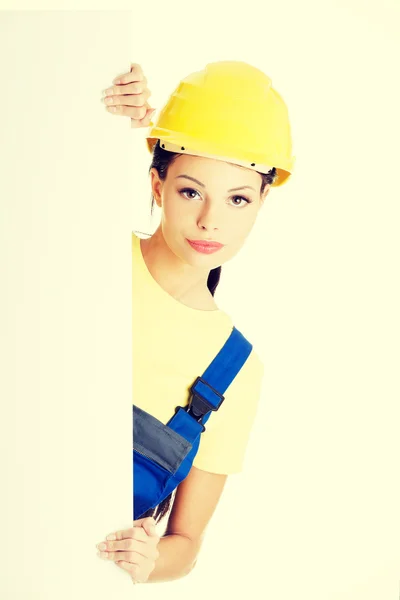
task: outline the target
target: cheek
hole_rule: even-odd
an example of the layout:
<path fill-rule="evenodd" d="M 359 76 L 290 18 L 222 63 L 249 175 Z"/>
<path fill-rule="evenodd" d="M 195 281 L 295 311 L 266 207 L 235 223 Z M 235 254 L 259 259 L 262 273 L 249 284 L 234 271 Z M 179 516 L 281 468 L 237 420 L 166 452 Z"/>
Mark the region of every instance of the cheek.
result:
<path fill-rule="evenodd" d="M 164 202 L 163 209 L 164 218 L 168 223 L 178 225 L 178 224 L 183 225 L 187 219 L 193 218 L 193 210 L 190 210 L 189 204 L 181 201 L 183 200 L 177 196 L 174 195 Z"/>
<path fill-rule="evenodd" d="M 170 197 L 169 199 L 163 201 L 163 214 L 166 220 L 171 221 L 177 220 L 176 219 L 179 214 L 179 209 L 176 201 L 175 203 Z"/>
<path fill-rule="evenodd" d="M 238 218 L 232 219 L 231 224 L 233 234 L 239 237 L 239 238 L 247 235 L 252 228 L 255 222 L 257 216 L 257 212 L 252 210 L 247 211 L 245 208 L 243 213 L 239 215 L 234 215 Z"/>

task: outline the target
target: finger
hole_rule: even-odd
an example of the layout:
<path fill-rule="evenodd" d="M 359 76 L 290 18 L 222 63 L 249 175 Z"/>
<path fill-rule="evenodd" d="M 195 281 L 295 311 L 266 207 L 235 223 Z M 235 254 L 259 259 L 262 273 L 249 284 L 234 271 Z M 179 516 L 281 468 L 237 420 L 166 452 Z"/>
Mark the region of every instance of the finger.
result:
<path fill-rule="evenodd" d="M 123 560 L 132 564 L 140 565 L 147 561 L 152 561 L 156 559 L 157 553 L 155 549 L 149 549 L 145 555 L 135 551 L 127 551 L 113 552 L 105 553 L 108 555 L 100 558 L 105 558 L 111 561 L 116 561 Z"/>
<path fill-rule="evenodd" d="M 142 527 L 145 531 L 149 537 L 157 537 L 157 531 L 154 523 L 146 521 L 144 521 L 142 525 Z"/>
<path fill-rule="evenodd" d="M 141 65 L 137 63 L 131 63 L 130 66 L 130 73 L 135 72 L 143 75 L 143 71 Z"/>
<path fill-rule="evenodd" d="M 135 523 L 133 524 L 139 525 L 143 528 L 150 537 L 157 537 L 156 524 L 156 520 L 152 517 L 146 517 L 133 522 Z"/>
<path fill-rule="evenodd" d="M 150 90 L 146 89 L 143 93 L 134 95 L 113 95 L 102 98 L 102 101 L 107 105 L 123 105 L 128 106 L 143 107 L 151 94 Z"/>
<path fill-rule="evenodd" d="M 143 93 L 147 88 L 146 84 L 147 82 L 146 79 L 140 82 L 135 82 L 124 85 L 115 85 L 103 90 L 103 96 L 124 95 L 134 95 Z"/>
<path fill-rule="evenodd" d="M 156 523 L 154 517 L 144 517 L 133 521 L 133 525 L 134 527 L 138 526 L 142 526 L 144 522 L 152 523 L 154 526 Z"/>
<path fill-rule="evenodd" d="M 106 544 L 109 541 L 118 541 L 128 539 L 129 540 L 135 539 L 139 541 L 147 541 L 147 535 L 144 530 L 140 527 L 135 526 L 125 530 L 120 530 L 106 536 Z"/>
<path fill-rule="evenodd" d="M 127 538 L 122 540 L 116 541 L 107 541 L 97 544 L 97 549 L 100 551 L 105 551 L 109 552 L 114 551 L 137 551 L 140 553 L 144 552 L 146 547 L 148 547 L 149 543 L 149 537 L 142 528 L 137 528 L 142 534 L 143 538 L 139 538 L 140 534 L 139 532 L 137 536 L 135 531 L 135 538 Z"/>
<path fill-rule="evenodd" d="M 139 81 L 143 81 L 144 75 L 140 65 L 133 63 L 132 62 L 130 72 L 120 75 L 113 79 L 113 84 L 123 84 L 135 82 Z"/>
<path fill-rule="evenodd" d="M 105 107 L 107 111 L 113 114 L 121 115 L 130 117 L 133 119 L 140 120 L 145 116 L 147 111 L 145 107 L 139 107 L 121 106 L 123 105 L 115 106 L 106 106 Z"/>

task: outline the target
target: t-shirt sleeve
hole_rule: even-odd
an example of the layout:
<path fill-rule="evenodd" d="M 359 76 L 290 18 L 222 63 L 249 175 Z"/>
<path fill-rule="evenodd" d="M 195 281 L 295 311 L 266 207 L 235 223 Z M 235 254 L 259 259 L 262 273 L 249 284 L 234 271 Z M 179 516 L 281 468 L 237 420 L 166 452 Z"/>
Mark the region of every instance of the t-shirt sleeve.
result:
<path fill-rule="evenodd" d="M 224 394 L 225 398 L 219 410 L 211 415 L 205 425 L 206 431 L 202 433 L 198 451 L 193 462 L 193 466 L 206 471 L 222 474 L 232 474 L 242 472 L 246 450 L 254 421 L 256 417 L 260 399 L 264 372 L 264 366 L 258 355 L 253 349 L 243 367 Z"/>

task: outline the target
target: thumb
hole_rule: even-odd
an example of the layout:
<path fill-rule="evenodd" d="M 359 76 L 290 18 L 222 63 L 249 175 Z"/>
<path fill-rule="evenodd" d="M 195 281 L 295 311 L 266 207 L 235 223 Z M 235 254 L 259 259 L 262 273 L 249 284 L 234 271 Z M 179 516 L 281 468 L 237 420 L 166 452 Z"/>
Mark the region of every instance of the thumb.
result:
<path fill-rule="evenodd" d="M 144 117 L 140 120 L 131 118 L 131 128 L 142 128 L 155 125 L 151 122 L 151 118 L 154 114 L 157 109 L 148 108 Z"/>
<path fill-rule="evenodd" d="M 156 522 L 154 518 L 152 517 L 147 517 L 133 521 L 133 526 L 136 527 L 138 526 L 143 528 L 148 536 L 157 536 L 156 526 Z"/>
<path fill-rule="evenodd" d="M 154 115 L 157 109 L 155 108 L 151 108 L 149 107 L 145 115 L 139 122 L 139 123 L 141 127 L 146 127 L 154 125 L 151 121 L 151 119 Z"/>

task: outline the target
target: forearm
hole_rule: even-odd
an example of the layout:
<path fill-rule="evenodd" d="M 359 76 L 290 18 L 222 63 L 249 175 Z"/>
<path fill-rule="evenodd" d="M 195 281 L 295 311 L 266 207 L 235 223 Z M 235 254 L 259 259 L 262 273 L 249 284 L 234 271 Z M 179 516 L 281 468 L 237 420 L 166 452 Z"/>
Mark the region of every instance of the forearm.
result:
<path fill-rule="evenodd" d="M 184 536 L 177 534 L 170 534 L 161 538 L 158 545 L 159 557 L 154 568 L 147 581 L 148 583 L 169 581 L 183 577 L 189 573 L 194 566 L 199 549 L 201 543 L 197 543 Z"/>

